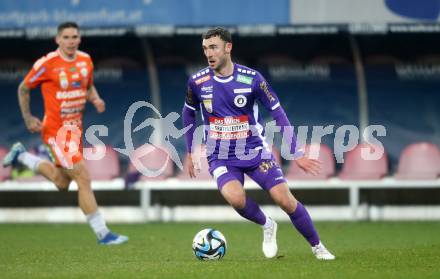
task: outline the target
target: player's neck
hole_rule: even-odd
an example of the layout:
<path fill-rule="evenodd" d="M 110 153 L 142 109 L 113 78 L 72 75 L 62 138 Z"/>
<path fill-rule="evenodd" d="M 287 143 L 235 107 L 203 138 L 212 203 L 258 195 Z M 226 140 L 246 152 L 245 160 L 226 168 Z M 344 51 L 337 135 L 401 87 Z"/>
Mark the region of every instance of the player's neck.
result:
<path fill-rule="evenodd" d="M 234 70 L 234 65 L 232 61 L 230 60 L 225 64 L 226 65 L 217 71 L 214 71 L 215 75 L 218 76 L 223 77 L 227 77 L 233 74 Z"/>
<path fill-rule="evenodd" d="M 76 51 L 73 55 L 69 55 L 64 52 L 59 48 L 57 50 L 60 55 L 64 60 L 68 61 L 72 61 L 76 59 L 76 54 L 77 56 Z"/>

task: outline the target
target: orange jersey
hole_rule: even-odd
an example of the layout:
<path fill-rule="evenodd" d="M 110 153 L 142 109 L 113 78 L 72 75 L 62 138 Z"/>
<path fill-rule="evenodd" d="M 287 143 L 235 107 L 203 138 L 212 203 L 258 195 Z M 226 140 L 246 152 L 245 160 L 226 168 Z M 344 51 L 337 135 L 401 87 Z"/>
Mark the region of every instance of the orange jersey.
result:
<path fill-rule="evenodd" d="M 57 165 L 66 168 L 70 168 L 74 164 L 82 160 L 82 121 L 83 113 L 87 99 L 87 90 L 93 83 L 93 64 L 89 55 L 81 51 L 77 51 L 76 58 L 70 61 L 62 57 L 58 50 L 48 54 L 36 61 L 29 73 L 25 76 L 24 83 L 29 89 L 33 89 L 40 85 L 43 96 L 45 112 L 42 124 L 42 129 L 41 133 L 43 141 L 50 146 Z"/>
<path fill-rule="evenodd" d="M 40 85 L 44 100 L 45 116 L 44 114 L 42 133 L 43 141 L 47 144 L 50 137 L 56 137 L 58 130 L 64 126 L 69 125 L 75 125 L 82 131 L 82 117 L 86 102 L 87 89 L 93 84 L 93 64 L 89 55 L 81 51 L 77 51 L 77 54 L 74 60 L 69 61 L 62 57 L 58 50 L 48 54 L 36 61 L 29 73 L 26 76 L 24 80 L 25 84 L 29 89 L 33 89 Z"/>

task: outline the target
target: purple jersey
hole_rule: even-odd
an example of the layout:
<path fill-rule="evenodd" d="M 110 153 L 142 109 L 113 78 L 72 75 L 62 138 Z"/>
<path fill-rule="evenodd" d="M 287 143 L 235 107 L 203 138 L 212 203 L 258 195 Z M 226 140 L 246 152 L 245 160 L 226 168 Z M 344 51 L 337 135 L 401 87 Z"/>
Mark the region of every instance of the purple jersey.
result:
<path fill-rule="evenodd" d="M 213 71 L 208 67 L 191 76 L 188 81 L 188 87 L 185 106 L 194 111 L 200 111 L 205 129 L 205 139 L 209 160 L 222 159 L 237 159 L 237 149 L 242 149 L 239 154 L 247 155 L 252 150 L 268 150 L 264 135 L 264 130 L 259 112 L 259 103 L 269 111 L 273 111 L 280 106 L 278 98 L 268 83 L 260 73 L 252 69 L 238 64 L 234 64 L 234 70 L 231 76 L 223 78 L 214 75 Z"/>

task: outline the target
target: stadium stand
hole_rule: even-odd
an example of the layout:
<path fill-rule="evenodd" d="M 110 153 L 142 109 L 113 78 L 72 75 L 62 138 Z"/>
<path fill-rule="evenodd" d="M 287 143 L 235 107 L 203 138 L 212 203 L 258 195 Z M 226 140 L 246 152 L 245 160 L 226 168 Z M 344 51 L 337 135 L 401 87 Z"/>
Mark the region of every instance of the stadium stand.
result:
<path fill-rule="evenodd" d="M 97 160 L 89 160 L 85 157 L 85 162 L 88 169 L 90 173 L 90 178 L 93 180 L 111 180 L 119 176 L 120 176 L 120 168 L 119 157 L 117 153 L 111 146 L 100 145 L 96 145 L 91 149 L 92 154 L 103 153 L 105 154 L 101 159 Z"/>
<path fill-rule="evenodd" d="M 160 147 L 149 144 L 144 144 L 135 150 L 131 157 L 131 161 L 128 168 L 128 173 L 138 172 L 138 170 L 134 162 L 135 162 L 144 168 L 149 170 L 153 172 L 157 171 L 163 168 L 164 170 L 160 175 L 152 177 L 141 175 L 140 178 L 141 181 L 152 180 L 162 180 L 172 176 L 173 172 L 173 164 L 169 157 L 168 152 L 165 147 Z"/>
<path fill-rule="evenodd" d="M 429 40 L 422 40 L 425 46 L 416 45 L 398 36 L 395 44 L 384 41 L 397 38 L 364 35 L 358 38 L 363 57 L 367 86 L 369 124 L 384 125 L 388 135 L 378 138 L 384 145 L 391 167 L 389 172 L 383 157 L 378 165 L 380 170 L 373 181 L 361 174 L 358 178 L 363 180 L 346 180 L 334 175 L 334 171 L 347 168 L 350 160 L 347 155 L 345 164 L 337 164 L 324 178 L 310 179 L 297 176 L 288 179 L 292 189 L 304 191 L 341 191 L 351 208 L 353 218 L 369 218 L 367 213 L 363 213 L 366 191 L 415 188 L 437 190 L 439 183 L 438 178 L 412 181 L 385 176 L 398 168 L 399 156 L 405 147 L 415 142 L 428 141 L 439 146 L 440 108 L 437 49 L 433 43 L 430 51 L 423 52 Z M 359 126 L 358 85 L 349 48 L 345 36 L 333 35 L 309 35 L 262 37 L 234 36 L 234 60 L 259 70 L 268 80 L 278 95 L 291 123 L 296 126 L 307 126 L 309 138 L 313 126 L 324 126 L 334 125 L 335 129 L 343 125 Z M 104 144 L 125 149 L 124 129 L 131 130 L 148 117 L 158 117 L 153 113 L 142 108 L 135 113 L 130 127 L 125 127 L 124 118 L 130 106 L 137 101 L 147 101 L 152 103 L 150 75 L 145 66 L 145 53 L 139 47 L 139 39 L 128 36 L 121 39 L 102 37 L 88 37 L 84 42 L 84 47 L 95 59 L 96 70 L 95 83 L 107 106 L 105 114 L 97 114 L 91 106 L 87 107 L 84 117 L 84 128 L 94 125 L 104 125 L 108 127 L 108 136 L 99 136 Z M 160 97 L 160 111 L 163 118 L 170 112 L 181 113 L 188 75 L 204 67 L 206 63 L 200 48 L 200 35 L 148 37 L 153 53 L 159 81 Z M 8 133 L 0 133 L 0 145 L 7 147 L 21 139 L 28 148 L 41 142 L 38 134 L 29 134 L 25 128 L 19 110 L 10 107 L 18 107 L 16 93 L 18 83 L 31 65 L 45 50 L 52 51 L 53 41 L 35 40 L 36 46 L 23 46 L 19 54 L 23 54 L 24 61 L 15 63 L 16 67 L 0 65 L 0 91 L 5 93 L 0 104 L 0 111 L 5 111 L 0 127 Z M 192 193 L 178 192 L 182 190 L 216 190 L 215 183 L 206 172 L 206 180 L 197 181 L 185 179 L 186 173 L 173 173 L 174 164 L 170 163 L 165 176 L 154 181 L 138 176 L 139 180 L 132 188 L 151 195 L 151 205 L 156 204 L 155 191 L 173 190 L 183 197 Z M 46 182 L 35 182 L 18 183 L 9 180 L 2 182 L 2 191 L 57 191 L 52 185 Z M 100 181 L 95 179 L 93 189 L 108 191 L 125 189 L 122 180 Z M 137 132 L 131 132 L 134 148 L 148 142 L 153 126 Z M 122 178 L 135 170 L 127 157 L 118 153 L 120 174 Z M 31 111 L 42 118 L 43 107 L 40 94 L 32 91 Z M 182 158 L 185 151 L 183 138 L 171 140 Z M 322 143 L 330 149 L 334 149 L 334 135 L 323 136 Z M 8 40 L 4 40 L 7 56 L 18 57 L 13 51 L 20 39 L 8 48 Z M 417 47 L 417 54 L 410 53 L 397 46 L 406 44 Z M 284 164 L 285 173 L 290 176 L 290 169 L 294 164 Z M 157 163 L 157 157 L 146 161 L 145 166 Z M 180 119 L 174 123 L 179 130 L 182 126 Z M 247 184 L 252 190 L 257 187 L 251 183 Z M 265 120 L 272 120 L 266 112 Z M 248 48 L 256 44 L 259 48 Z"/>
<path fill-rule="evenodd" d="M 305 146 L 305 156 L 317 159 L 322 162 L 321 169 L 320 173 L 315 176 L 306 173 L 301 169 L 298 166 L 295 161 L 291 161 L 286 174 L 286 178 L 296 180 L 294 179 L 305 180 L 324 180 L 329 178 L 335 175 L 335 158 L 332 151 L 329 147 L 324 144 L 310 144 Z"/>
<path fill-rule="evenodd" d="M 209 172 L 209 167 L 206 155 L 206 145 L 203 144 L 195 148 L 195 153 L 198 157 L 200 161 L 200 171 L 197 175 L 195 179 L 196 180 L 209 180 L 213 179 Z M 178 179 L 186 180 L 190 180 L 191 179 L 189 176 L 186 168 L 189 158 L 185 156 L 183 164 L 185 168 L 181 171 L 179 173 L 176 177 Z"/>
<path fill-rule="evenodd" d="M 415 143 L 408 146 L 404 149 L 400 157 L 399 162 L 398 169 L 395 175 L 396 179 L 411 179 L 416 180 L 421 179 L 425 180 L 426 179 L 437 179 L 440 175 L 440 152 L 439 148 L 435 145 L 431 143 L 425 142 Z"/>
<path fill-rule="evenodd" d="M 377 149 L 383 149 L 382 147 L 374 146 L 366 144 L 358 144 L 353 150 L 349 151 L 345 154 L 345 160 L 343 165 L 342 170 L 338 177 L 343 180 L 378 180 L 384 177 L 388 172 L 388 159 L 387 155 L 384 149 L 382 155 L 379 159 L 373 160 L 369 160 L 362 155 L 364 149 L 365 153 L 382 152 Z"/>
<path fill-rule="evenodd" d="M 3 181 L 9 178 L 10 178 L 11 174 L 11 167 L 5 168 L 2 166 L 0 166 L 0 181 Z M 6 148 L 2 147 L 0 147 L 0 161 L 2 161 L 4 157 L 7 153 L 8 151 Z"/>

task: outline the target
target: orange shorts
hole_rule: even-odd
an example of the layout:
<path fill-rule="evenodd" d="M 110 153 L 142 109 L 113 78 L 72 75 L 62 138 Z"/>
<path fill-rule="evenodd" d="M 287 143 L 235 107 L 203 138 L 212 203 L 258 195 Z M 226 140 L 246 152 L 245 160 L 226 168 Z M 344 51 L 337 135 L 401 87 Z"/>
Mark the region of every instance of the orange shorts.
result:
<path fill-rule="evenodd" d="M 80 129 L 75 126 L 65 126 L 60 128 L 57 135 L 42 134 L 43 140 L 49 148 L 51 152 L 51 156 L 56 166 L 64 168 L 69 169 L 73 168 L 73 165 L 79 162 L 83 159 L 82 150 L 82 141 L 81 137 L 82 133 Z"/>

